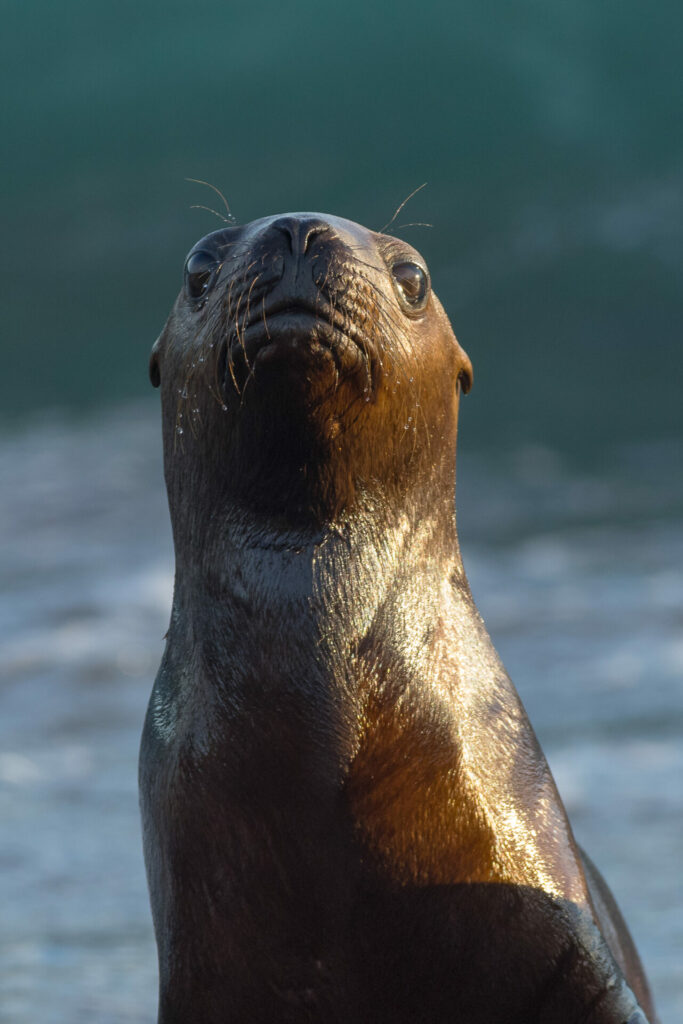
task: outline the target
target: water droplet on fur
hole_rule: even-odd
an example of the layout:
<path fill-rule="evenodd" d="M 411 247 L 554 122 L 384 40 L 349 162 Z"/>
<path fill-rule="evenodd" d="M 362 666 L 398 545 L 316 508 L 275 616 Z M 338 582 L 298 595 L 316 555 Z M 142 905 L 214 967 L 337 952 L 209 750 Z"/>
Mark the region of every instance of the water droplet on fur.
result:
<path fill-rule="evenodd" d="M 409 428 L 409 424 L 406 423 L 404 426 L 404 430 L 408 430 Z"/>
<path fill-rule="evenodd" d="M 184 387 L 181 391 L 180 393 L 182 398 L 184 399 L 188 397 L 188 392 L 186 387 Z"/>
<path fill-rule="evenodd" d="M 177 433 L 178 435 L 182 435 L 184 432 L 183 428 L 180 426 L 178 426 L 177 429 Z"/>
<path fill-rule="evenodd" d="M 221 406 L 223 412 L 227 412 L 227 405 L 223 404 L 222 407 Z"/>
<path fill-rule="evenodd" d="M 411 423 L 412 421 L 412 416 L 409 416 L 408 419 L 408 423 Z"/>
<path fill-rule="evenodd" d="M 205 357 L 204 356 L 200 356 L 198 360 L 200 362 L 198 363 L 203 363 L 205 361 Z"/>
<path fill-rule="evenodd" d="M 413 383 L 414 381 L 414 377 L 410 377 L 409 379 L 409 383 Z"/>

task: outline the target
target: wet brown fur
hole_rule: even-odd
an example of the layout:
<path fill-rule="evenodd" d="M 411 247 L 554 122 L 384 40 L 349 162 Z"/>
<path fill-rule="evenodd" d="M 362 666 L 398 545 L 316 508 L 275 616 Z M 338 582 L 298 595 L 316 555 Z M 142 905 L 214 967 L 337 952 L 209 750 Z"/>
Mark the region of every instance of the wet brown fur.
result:
<path fill-rule="evenodd" d="M 160 1024 L 246 1022 L 530 1024 L 635 1024 L 655 1017 L 636 950 L 603 882 L 577 849 L 560 798 L 521 704 L 474 607 L 459 553 L 453 501 L 459 399 L 473 372 L 435 295 L 416 315 L 402 305 L 391 278 L 394 263 L 422 258 L 404 243 L 337 218 L 294 213 L 216 232 L 194 247 L 215 254 L 216 267 L 205 295 L 195 299 L 184 289 L 152 354 L 150 376 L 162 387 L 165 467 L 176 550 L 176 584 L 167 647 L 152 696 L 143 737 L 140 773 L 145 853 L 160 961 Z"/>

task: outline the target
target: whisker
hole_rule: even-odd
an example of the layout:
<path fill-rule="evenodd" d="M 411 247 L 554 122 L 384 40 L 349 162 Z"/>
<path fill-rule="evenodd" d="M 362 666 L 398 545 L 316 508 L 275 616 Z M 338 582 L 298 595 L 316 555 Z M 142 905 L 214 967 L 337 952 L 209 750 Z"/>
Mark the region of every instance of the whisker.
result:
<path fill-rule="evenodd" d="M 266 299 L 265 292 L 262 298 L 262 316 L 265 332 L 267 337 L 270 342 L 271 336 L 268 328 L 266 315 L 265 304 L 265 297 Z"/>
<path fill-rule="evenodd" d="M 223 193 L 215 186 L 209 182 L 191 177 L 187 177 L 185 180 L 203 185 L 209 188 L 220 197 L 225 207 L 228 217 L 231 221 L 235 222 L 235 218 L 231 212 L 228 202 Z"/>
<path fill-rule="evenodd" d="M 244 292 L 241 292 L 238 299 L 235 311 L 235 330 L 237 338 L 244 355 L 245 362 L 249 370 L 249 365 L 246 353 L 246 349 L 242 338 L 240 334 L 239 325 L 239 311 L 242 300 L 244 296 Z"/>
<path fill-rule="evenodd" d="M 247 301 L 246 312 L 243 321 L 242 327 L 243 333 L 247 325 L 248 327 L 249 318 L 250 304 L 251 294 L 254 287 L 257 282 L 261 276 L 260 274 L 257 274 L 252 281 L 248 291 L 247 297 Z"/>
<path fill-rule="evenodd" d="M 217 211 L 210 207 L 200 204 L 192 204 L 189 209 L 200 209 L 209 212 L 213 214 L 225 223 L 230 223 L 230 221 L 223 215 Z"/>
<path fill-rule="evenodd" d="M 384 234 L 389 227 L 393 224 L 401 210 L 402 210 L 412 197 L 414 196 L 426 186 L 427 181 L 412 191 L 397 208 L 390 221 L 377 233 Z"/>

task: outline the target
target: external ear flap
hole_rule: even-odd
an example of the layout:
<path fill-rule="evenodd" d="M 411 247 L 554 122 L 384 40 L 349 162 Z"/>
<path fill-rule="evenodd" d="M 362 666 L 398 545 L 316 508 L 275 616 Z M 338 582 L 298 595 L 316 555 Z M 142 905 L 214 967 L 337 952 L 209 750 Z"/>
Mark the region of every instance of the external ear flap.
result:
<path fill-rule="evenodd" d="M 470 390 L 473 382 L 473 368 L 470 360 L 466 353 L 461 348 L 462 358 L 462 366 L 458 375 L 458 381 L 463 391 L 466 395 Z"/>
<path fill-rule="evenodd" d="M 161 380 L 159 364 L 157 353 L 153 349 L 149 362 L 149 378 L 153 387 L 158 388 Z"/>
<path fill-rule="evenodd" d="M 160 335 L 155 342 L 152 349 L 148 366 L 149 378 L 153 387 L 158 388 L 160 385 L 161 378 L 158 354 L 158 350 L 160 342 L 162 336 Z"/>

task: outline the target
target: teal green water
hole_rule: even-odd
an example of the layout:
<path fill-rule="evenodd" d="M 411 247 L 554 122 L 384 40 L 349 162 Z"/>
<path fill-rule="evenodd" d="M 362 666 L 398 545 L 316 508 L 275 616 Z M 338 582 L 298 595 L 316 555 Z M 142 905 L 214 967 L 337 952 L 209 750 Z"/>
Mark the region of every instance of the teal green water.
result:
<path fill-rule="evenodd" d="M 5 200 L 2 257 L 2 418 L 7 426 L 54 405 L 79 410 L 145 392 L 147 354 L 179 286 L 184 255 L 195 239 L 218 225 L 213 216 L 190 205 L 213 202 L 209 191 L 184 180 L 188 176 L 209 180 L 224 190 L 239 221 L 285 210 L 318 209 L 381 227 L 408 192 L 428 181 L 397 221 L 430 221 L 435 227 L 401 229 L 430 262 L 435 285 L 475 366 L 475 388 L 467 403 L 465 431 L 477 440 L 506 446 L 512 439 L 533 438 L 585 452 L 599 441 L 677 435 L 683 426 L 680 382 L 683 371 L 681 268 L 683 252 L 683 95 L 680 58 L 683 6 L 672 2 L 532 0 L 368 4 L 181 2 L 7 1 L 2 14 L 2 192 Z"/>

